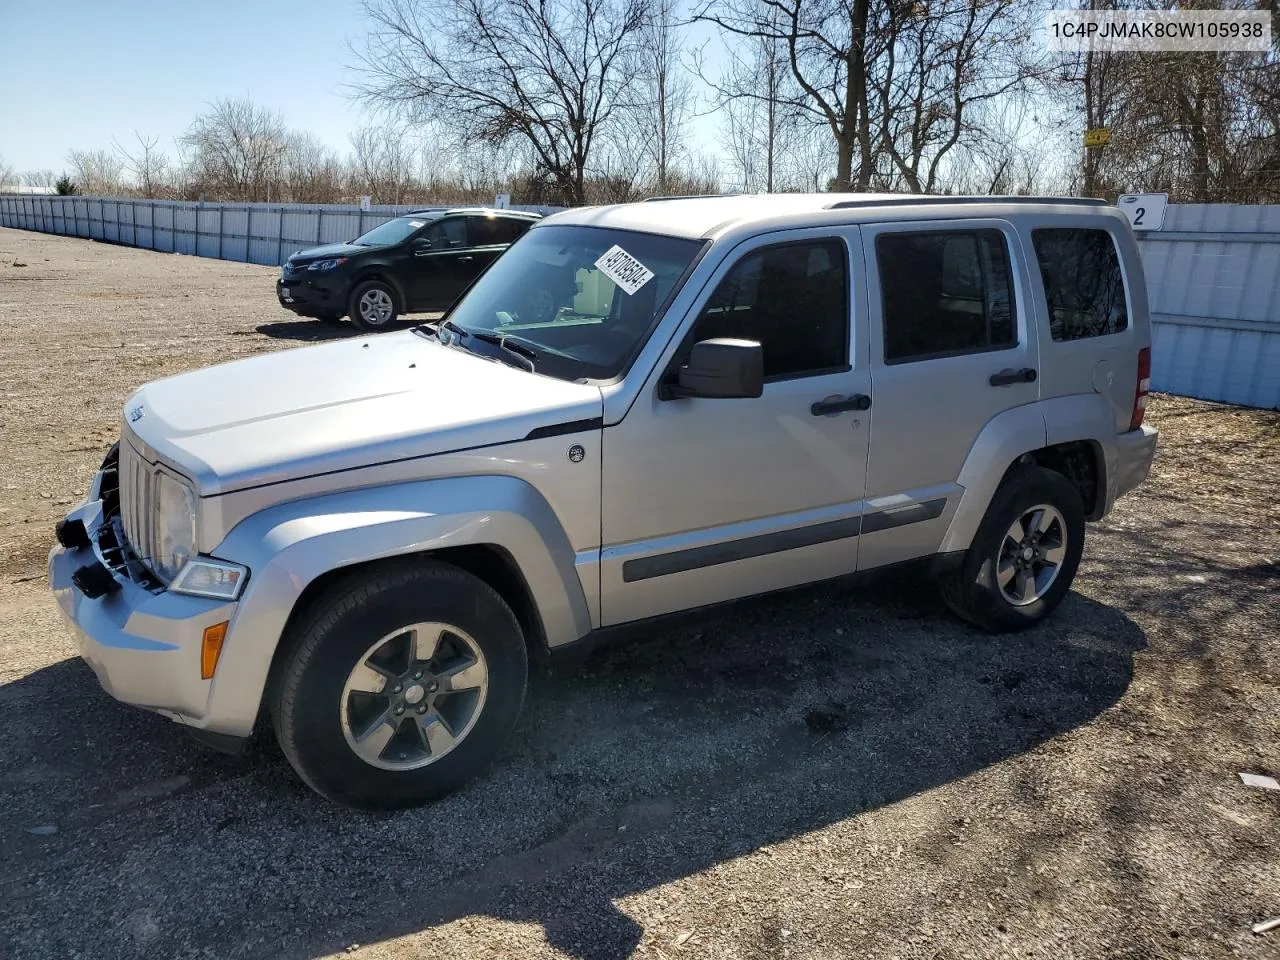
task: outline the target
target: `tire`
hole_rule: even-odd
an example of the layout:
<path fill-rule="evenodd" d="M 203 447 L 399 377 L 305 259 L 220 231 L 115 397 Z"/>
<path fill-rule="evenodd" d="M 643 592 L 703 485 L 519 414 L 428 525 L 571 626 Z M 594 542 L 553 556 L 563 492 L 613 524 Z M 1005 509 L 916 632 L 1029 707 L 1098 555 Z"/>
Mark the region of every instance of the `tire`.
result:
<path fill-rule="evenodd" d="M 382 280 L 368 280 L 357 284 L 350 296 L 348 313 L 354 325 L 362 331 L 377 332 L 392 328 L 396 321 L 400 312 L 399 299 L 395 289 Z"/>
<path fill-rule="evenodd" d="M 958 569 L 942 581 L 942 594 L 949 607 L 959 616 L 989 633 L 1008 633 L 1033 627 L 1050 615 L 1067 595 L 1082 556 L 1085 532 L 1084 508 L 1079 492 L 1063 475 L 1038 467 L 1025 467 L 1012 474 L 998 489 Z M 1027 544 L 1035 554 L 1029 564 L 1023 547 L 1012 549 L 1015 522 L 1025 534 L 1038 517 L 1043 528 L 1035 542 Z"/>
<path fill-rule="evenodd" d="M 287 633 L 271 691 L 271 716 L 279 746 L 299 776 L 319 794 L 342 805 L 363 809 L 397 809 L 420 805 L 450 794 L 478 774 L 493 760 L 517 722 L 527 687 L 528 663 L 524 639 L 516 617 L 496 591 L 476 577 L 445 562 L 406 561 L 339 580 Z M 425 653 L 440 625 L 447 626 L 427 664 L 405 651 L 411 636 Z M 450 684 L 465 688 L 449 693 Z M 474 686 L 483 671 L 483 686 Z"/>

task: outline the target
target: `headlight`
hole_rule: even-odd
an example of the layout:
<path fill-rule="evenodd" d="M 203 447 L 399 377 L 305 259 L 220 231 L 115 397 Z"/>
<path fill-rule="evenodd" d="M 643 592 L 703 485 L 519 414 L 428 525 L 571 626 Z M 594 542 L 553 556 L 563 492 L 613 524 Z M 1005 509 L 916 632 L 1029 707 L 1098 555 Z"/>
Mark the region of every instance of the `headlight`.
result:
<path fill-rule="evenodd" d="M 167 582 L 173 579 L 196 550 L 196 506 L 194 492 L 189 486 L 161 470 L 156 475 L 155 505 L 156 541 L 156 555 L 151 558 L 153 571 L 162 580 Z"/>
<path fill-rule="evenodd" d="M 346 258 L 334 258 L 315 262 L 309 265 L 307 269 L 311 271 L 325 271 L 333 269 L 346 262 Z"/>
<path fill-rule="evenodd" d="M 188 561 L 169 586 L 170 591 L 182 594 L 228 600 L 236 600 L 240 594 L 247 578 L 247 569 L 240 565 L 203 557 Z"/>

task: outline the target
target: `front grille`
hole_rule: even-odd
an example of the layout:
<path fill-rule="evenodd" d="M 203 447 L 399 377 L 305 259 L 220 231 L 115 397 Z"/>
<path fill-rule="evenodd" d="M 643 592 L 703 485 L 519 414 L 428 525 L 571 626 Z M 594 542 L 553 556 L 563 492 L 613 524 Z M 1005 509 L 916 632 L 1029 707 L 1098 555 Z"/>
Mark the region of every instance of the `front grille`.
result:
<path fill-rule="evenodd" d="M 146 465 L 125 440 L 114 447 L 102 464 L 99 493 L 103 514 L 103 521 L 97 532 L 98 552 L 104 563 L 113 573 L 127 578 L 149 589 L 158 590 L 164 587 L 142 561 L 126 530 L 125 511 L 132 515 L 137 511 L 138 499 L 134 491 L 137 475 L 146 471 Z M 150 517 L 149 504 L 142 514 Z"/>
<path fill-rule="evenodd" d="M 154 478 L 153 470 L 127 441 L 123 441 L 120 448 L 119 471 L 121 518 L 125 537 L 143 563 L 149 564 L 155 556 L 153 496 Z"/>

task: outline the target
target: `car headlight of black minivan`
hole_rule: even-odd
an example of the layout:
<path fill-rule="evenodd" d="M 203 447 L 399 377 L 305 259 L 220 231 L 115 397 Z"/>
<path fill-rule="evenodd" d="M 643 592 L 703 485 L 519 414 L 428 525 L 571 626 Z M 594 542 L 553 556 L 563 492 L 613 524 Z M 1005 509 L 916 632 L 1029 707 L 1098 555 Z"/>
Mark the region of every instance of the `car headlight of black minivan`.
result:
<path fill-rule="evenodd" d="M 333 258 L 331 259 L 317 261 L 310 264 L 307 269 L 310 271 L 327 271 L 335 268 L 346 262 L 346 258 Z"/>

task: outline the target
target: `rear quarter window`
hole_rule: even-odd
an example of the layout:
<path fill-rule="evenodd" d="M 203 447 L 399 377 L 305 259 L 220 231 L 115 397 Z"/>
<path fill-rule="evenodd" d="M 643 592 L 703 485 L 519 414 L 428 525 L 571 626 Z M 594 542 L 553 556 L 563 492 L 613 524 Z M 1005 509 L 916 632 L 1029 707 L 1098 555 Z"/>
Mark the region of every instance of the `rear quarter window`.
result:
<path fill-rule="evenodd" d="M 1128 310 L 1121 268 L 1113 238 L 1107 231 L 1095 229 L 1056 228 L 1033 230 L 1032 236 L 1046 296 L 1052 340 L 1068 341 L 1121 333 L 1128 328 Z"/>

